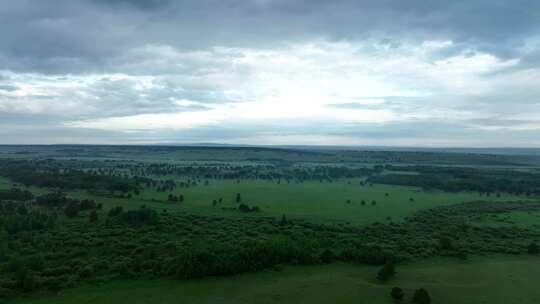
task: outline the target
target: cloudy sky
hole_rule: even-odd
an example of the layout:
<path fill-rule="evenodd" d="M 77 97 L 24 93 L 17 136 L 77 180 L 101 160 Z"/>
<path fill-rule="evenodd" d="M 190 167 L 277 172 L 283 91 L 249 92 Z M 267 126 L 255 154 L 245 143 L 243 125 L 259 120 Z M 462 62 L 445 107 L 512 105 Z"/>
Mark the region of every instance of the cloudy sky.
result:
<path fill-rule="evenodd" d="M 0 0 L 0 143 L 102 143 L 106 144 L 193 143 L 442 146 L 469 146 L 486 147 L 505 146 L 540 147 L 540 0 L 405 1 L 317 0 L 38 0 Z"/>

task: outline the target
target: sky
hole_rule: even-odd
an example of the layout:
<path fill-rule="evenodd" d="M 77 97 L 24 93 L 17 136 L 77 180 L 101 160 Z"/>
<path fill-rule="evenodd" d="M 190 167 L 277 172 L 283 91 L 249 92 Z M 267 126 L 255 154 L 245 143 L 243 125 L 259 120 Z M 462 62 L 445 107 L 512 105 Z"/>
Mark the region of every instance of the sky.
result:
<path fill-rule="evenodd" d="M 0 0 L 0 144 L 155 144 L 216 143 L 266 145 L 351 145 L 450 147 L 540 147 L 540 0 L 470 0 L 466 1 L 412 0 L 332 0 L 183 0 Z"/>

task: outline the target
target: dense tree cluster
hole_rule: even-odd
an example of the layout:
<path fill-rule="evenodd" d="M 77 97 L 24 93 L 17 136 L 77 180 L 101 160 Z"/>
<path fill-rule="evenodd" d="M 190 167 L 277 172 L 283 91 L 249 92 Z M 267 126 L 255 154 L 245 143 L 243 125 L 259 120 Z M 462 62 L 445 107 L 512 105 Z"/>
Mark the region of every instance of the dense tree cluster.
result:
<path fill-rule="evenodd" d="M 80 200 L 78 199 L 68 198 L 65 193 L 58 191 L 53 192 L 38 196 L 35 201 L 36 204 L 40 206 L 52 208 L 63 208 L 64 212 L 67 217 L 76 217 L 80 211 L 92 210 L 96 209 L 101 208 L 101 205 L 96 203 L 94 200 L 84 199 Z"/>
<path fill-rule="evenodd" d="M 109 217 L 118 222 L 132 226 L 140 226 L 150 224 L 156 224 L 158 215 L 156 211 L 141 205 L 139 209 L 134 210 L 130 210 L 124 211 L 122 207 L 116 207 L 110 210 Z"/>
<path fill-rule="evenodd" d="M 11 179 L 15 182 L 28 186 L 34 186 L 61 189 L 62 190 L 83 189 L 93 191 L 107 191 L 112 193 L 117 192 L 125 193 L 138 189 L 136 179 L 112 175 L 107 175 L 97 174 L 92 171 L 86 171 L 63 166 L 55 163 L 53 167 L 50 162 L 30 161 L 20 161 L 18 162 L 8 162 L 0 163 L 0 174 Z"/>
<path fill-rule="evenodd" d="M 18 188 L 12 188 L 8 190 L 0 190 L 0 200 L 22 201 L 28 201 L 33 199 L 34 197 L 32 193 L 30 191 L 26 190 L 22 190 Z"/>
<path fill-rule="evenodd" d="M 376 183 L 419 187 L 427 190 L 436 189 L 452 192 L 467 191 L 479 192 L 486 195 L 496 195 L 501 192 L 519 195 L 540 195 L 540 175 L 535 173 L 503 170 L 468 168 L 444 167 L 414 166 L 386 166 L 386 170 L 416 172 L 419 174 L 398 174 L 394 173 L 379 175 L 373 175 L 369 177 L 369 182 Z"/>
<path fill-rule="evenodd" d="M 158 213 L 147 207 L 129 210 L 118 207 L 111 208 L 104 220 L 98 220 L 102 211 L 93 208 L 88 215 L 91 226 L 84 221 L 67 219 L 58 222 L 57 208 L 45 208 L 41 205 L 29 206 L 25 203 L 2 202 L 0 222 L 0 289 L 5 295 L 38 289 L 55 290 L 81 282 L 106 278 L 152 276 L 186 278 L 231 274 L 268 268 L 280 264 L 316 264 L 334 261 L 356 262 L 382 266 L 385 278 L 389 278 L 395 271 L 392 263 L 416 257 L 424 257 L 462 252 L 479 254 L 488 253 L 527 253 L 530 242 L 540 237 L 540 231 L 511 227 L 476 227 L 468 225 L 466 218 L 471 215 L 499 213 L 510 210 L 540 210 L 539 203 L 490 203 L 480 202 L 461 204 L 420 211 L 402 223 L 380 224 L 358 227 L 318 224 L 298 220 L 274 219 L 259 217 L 234 218 Z M 450 249 L 442 252 L 439 243 L 442 234 L 458 236 Z M 17 206 L 26 206 L 24 211 Z"/>
<path fill-rule="evenodd" d="M 0 201 L 0 235 L 3 230 L 11 236 L 23 231 L 29 231 L 42 230 L 48 228 L 52 228 L 55 226 L 58 217 L 56 213 L 43 212 L 39 210 L 34 210 L 25 204 L 6 201 Z"/>

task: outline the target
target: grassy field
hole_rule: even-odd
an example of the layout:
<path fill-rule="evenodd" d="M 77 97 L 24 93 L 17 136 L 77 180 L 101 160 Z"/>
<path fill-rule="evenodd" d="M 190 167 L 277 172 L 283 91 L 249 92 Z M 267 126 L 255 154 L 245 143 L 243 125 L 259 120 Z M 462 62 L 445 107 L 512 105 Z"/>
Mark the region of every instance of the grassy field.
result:
<path fill-rule="evenodd" d="M 175 303 L 343 303 L 359 303 L 380 304 L 393 303 L 389 295 L 390 287 L 397 286 L 404 288 L 406 295 L 405 303 L 409 302 L 413 291 L 418 288 L 425 288 L 429 291 L 433 303 L 441 304 L 450 303 L 490 304 L 539 303 L 540 295 L 536 278 L 540 276 L 540 260 L 536 257 L 516 257 L 499 256 L 488 258 L 473 258 L 467 261 L 439 258 L 398 266 L 396 278 L 385 284 L 377 283 L 374 278 L 377 268 L 368 266 L 356 266 L 345 264 L 335 264 L 319 266 L 293 267 L 286 267 L 280 272 L 269 271 L 223 278 L 211 278 L 189 281 L 152 280 L 118 281 L 101 285 L 91 285 L 64 291 L 58 295 L 36 296 L 16 299 L 5 304 L 40 303 L 59 304 L 76 303 L 87 304 L 158 303 L 162 304 Z"/>
<path fill-rule="evenodd" d="M 236 194 L 240 192 L 243 202 L 251 206 L 258 206 L 263 211 L 253 216 L 266 216 L 279 217 L 283 214 L 290 218 L 310 220 L 316 222 L 338 222 L 354 224 L 366 224 L 376 222 L 388 222 L 389 218 L 394 221 L 398 221 L 418 210 L 437 206 L 476 200 L 487 199 L 475 193 L 447 193 L 440 191 L 433 191 L 427 192 L 411 187 L 390 186 L 384 185 L 360 186 L 359 180 L 339 180 L 331 183 L 309 182 L 288 184 L 256 180 L 244 180 L 240 182 L 219 180 L 211 182 L 208 186 L 200 185 L 195 187 L 175 189 L 174 194 L 183 194 L 185 198 L 184 203 L 156 203 L 151 200 L 167 201 L 168 192 L 157 192 L 151 189 L 143 191 L 139 197 L 130 201 L 126 200 L 116 201 L 120 204 L 138 206 L 142 203 L 159 208 L 166 208 L 170 210 L 184 210 L 192 212 L 225 216 L 246 216 L 237 211 L 223 210 L 223 208 L 235 208 L 239 205 L 235 201 Z M 516 196 L 504 195 L 499 198 L 492 196 L 489 200 L 516 200 Z M 223 197 L 223 203 L 212 208 L 212 201 Z M 376 200 L 376 205 L 372 205 L 372 200 Z M 362 200 L 366 201 L 365 205 L 360 204 Z M 414 198 L 413 202 L 408 200 Z"/>
<path fill-rule="evenodd" d="M 111 198 L 91 195 L 82 190 L 69 192 L 73 197 L 93 199 L 104 204 L 105 208 L 117 206 L 128 208 L 137 208 L 144 204 L 150 207 L 172 211 L 181 211 L 207 215 L 230 216 L 261 216 L 280 217 L 284 214 L 291 219 L 302 219 L 320 223 L 346 223 L 358 225 L 380 222 L 399 221 L 418 210 L 439 206 L 477 200 L 505 201 L 524 199 L 511 195 L 502 195 L 498 198 L 494 196 L 486 197 L 472 192 L 451 193 L 440 191 L 424 191 L 413 187 L 382 185 L 360 186 L 360 179 L 344 179 L 331 182 L 308 181 L 301 183 L 279 183 L 261 180 L 243 180 L 239 182 L 232 180 L 210 180 L 208 185 L 201 184 L 187 188 L 178 188 L 173 192 L 158 192 L 150 188 L 143 190 L 139 196 L 135 196 L 131 199 Z M 246 214 L 236 210 L 238 204 L 234 201 L 237 193 L 241 193 L 242 201 L 251 206 L 258 206 L 262 212 Z M 182 194 L 186 200 L 181 203 L 171 203 L 166 201 L 169 193 L 177 195 Z M 5 179 L 0 179 L 0 189 L 11 188 L 11 183 Z M 46 189 L 31 187 L 30 190 L 35 194 L 47 193 Z M 215 207 L 212 206 L 212 201 L 223 197 L 223 202 Z M 363 199 L 366 205 L 360 204 Z M 371 201 L 377 201 L 374 206 Z"/>

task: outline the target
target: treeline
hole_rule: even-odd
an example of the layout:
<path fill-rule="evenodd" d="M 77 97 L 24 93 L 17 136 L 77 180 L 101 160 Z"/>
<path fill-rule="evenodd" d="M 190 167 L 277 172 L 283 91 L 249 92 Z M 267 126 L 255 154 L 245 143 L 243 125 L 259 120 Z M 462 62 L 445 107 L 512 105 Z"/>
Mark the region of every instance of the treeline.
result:
<path fill-rule="evenodd" d="M 47 166 L 48 163 L 43 163 L 35 161 L 19 161 L 17 162 L 3 162 L 0 173 L 3 176 L 9 178 L 13 181 L 28 186 L 32 186 L 54 188 L 65 190 L 81 189 L 93 191 L 106 191 L 114 193 L 116 191 L 124 193 L 134 191 L 138 189 L 136 179 L 125 178 L 117 176 L 93 174 L 82 170 L 67 168 L 59 168 Z"/>
<path fill-rule="evenodd" d="M 34 198 L 33 194 L 29 191 L 16 188 L 12 188 L 8 190 L 0 190 L 0 200 L 22 201 L 28 201 L 33 199 Z"/>
<path fill-rule="evenodd" d="M 51 229 L 55 227 L 58 216 L 55 212 L 44 212 L 30 208 L 28 204 L 19 203 L 7 201 L 0 201 L 0 234 L 5 233 L 11 235 L 26 231 L 37 231 L 45 229 Z M 0 249 L 0 259 L 3 253 Z"/>
<path fill-rule="evenodd" d="M 138 163 L 134 164 L 121 164 L 116 168 L 133 176 L 169 176 L 171 175 L 185 177 L 193 179 L 253 179 L 294 181 L 313 180 L 324 180 L 342 178 L 363 177 L 380 172 L 379 168 L 336 166 L 325 166 L 319 165 L 309 166 L 295 165 L 294 163 L 280 164 L 255 164 L 233 165 L 228 164 L 196 165 L 181 165 L 166 163 L 155 163 L 149 164 Z M 109 173 L 113 170 L 109 168 Z"/>
<path fill-rule="evenodd" d="M 81 211 L 101 209 L 103 204 L 97 204 L 94 200 L 84 199 L 81 200 L 72 198 L 68 198 L 65 193 L 59 191 L 41 195 L 36 198 L 35 203 L 39 206 L 53 208 L 63 208 L 64 214 L 68 217 L 76 217 Z"/>
<path fill-rule="evenodd" d="M 518 195 L 540 195 L 540 174 L 536 174 L 509 170 L 495 170 L 464 168 L 435 167 L 413 166 L 408 167 L 392 166 L 386 166 L 386 169 L 392 171 L 402 171 L 415 172 L 419 174 L 399 174 L 393 173 L 381 175 L 375 175 L 368 178 L 369 182 L 375 183 L 418 187 L 428 190 L 436 189 L 450 192 L 469 191 L 479 192 L 488 195 L 500 193 L 508 193 Z"/>
<path fill-rule="evenodd" d="M 125 211 L 122 207 L 118 206 L 109 210 L 109 217 L 116 221 L 116 222 L 126 224 L 132 226 L 140 226 L 150 224 L 155 224 L 157 221 L 157 213 L 155 210 L 147 208 L 144 206 L 136 210 L 129 210 Z"/>

